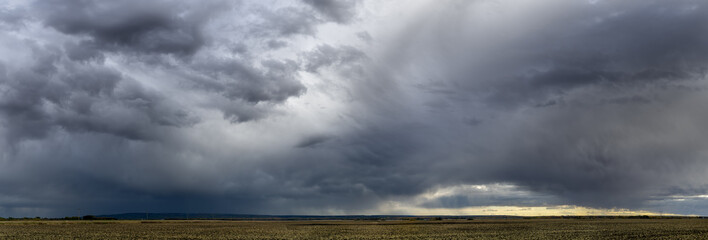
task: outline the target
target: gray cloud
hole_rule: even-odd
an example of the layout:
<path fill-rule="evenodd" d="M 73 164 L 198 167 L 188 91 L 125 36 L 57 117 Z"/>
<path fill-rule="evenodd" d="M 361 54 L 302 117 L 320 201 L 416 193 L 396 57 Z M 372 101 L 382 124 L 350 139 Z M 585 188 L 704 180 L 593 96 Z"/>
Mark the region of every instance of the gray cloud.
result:
<path fill-rule="evenodd" d="M 265 12 L 267 13 L 262 26 L 262 30 L 272 32 L 277 36 L 289 36 L 301 34 L 307 35 L 314 34 L 316 31 L 315 27 L 318 20 L 311 15 L 310 13 L 297 8 L 289 7 L 281 8 L 271 12 Z"/>
<path fill-rule="evenodd" d="M 26 10 L 23 8 L 12 8 L 5 6 L 0 6 L 0 28 L 11 30 L 17 30 L 25 26 L 26 16 Z"/>
<path fill-rule="evenodd" d="M 362 51 L 350 46 L 344 46 L 336 48 L 329 45 L 320 45 L 313 51 L 307 53 L 303 56 L 306 60 L 305 69 L 310 72 L 316 72 L 319 68 L 332 66 L 333 65 L 338 65 L 342 67 L 346 67 L 352 65 L 349 63 L 356 63 L 367 57 L 366 54 L 362 52 Z"/>
<path fill-rule="evenodd" d="M 304 3 L 308 4 L 328 19 L 332 20 L 339 23 L 346 23 L 352 20 L 356 14 L 355 8 L 358 2 L 357 0 L 334 1 L 332 0 L 303 0 Z"/>
<path fill-rule="evenodd" d="M 370 43 L 373 39 L 373 38 L 368 32 L 364 31 L 362 32 L 357 33 L 357 37 L 362 40 L 368 43 Z"/>
<path fill-rule="evenodd" d="M 618 207 L 701 214 L 707 184 L 705 159 L 706 85 L 705 78 L 707 56 L 704 31 L 707 6 L 695 0 L 669 4 L 660 1 L 572 2 L 551 0 L 531 3 L 514 1 L 434 2 L 394 9 L 369 20 L 357 1 L 308 1 L 293 3 L 215 2 L 196 4 L 184 1 L 126 2 L 84 1 L 39 1 L 0 11 L 0 29 L 0 65 L 0 215 L 70 215 L 79 207 L 93 213 L 164 211 L 300 214 L 359 213 L 376 209 L 386 202 L 420 197 L 434 189 L 447 188 L 461 190 L 416 203 L 423 208 L 459 208 L 490 205 L 545 206 L 564 204 L 606 208 Z M 471 185 L 501 186 L 498 190 L 461 189 Z"/>
<path fill-rule="evenodd" d="M 282 48 L 287 46 L 287 42 L 275 40 L 271 40 L 267 42 L 267 46 L 272 49 L 277 49 Z"/>

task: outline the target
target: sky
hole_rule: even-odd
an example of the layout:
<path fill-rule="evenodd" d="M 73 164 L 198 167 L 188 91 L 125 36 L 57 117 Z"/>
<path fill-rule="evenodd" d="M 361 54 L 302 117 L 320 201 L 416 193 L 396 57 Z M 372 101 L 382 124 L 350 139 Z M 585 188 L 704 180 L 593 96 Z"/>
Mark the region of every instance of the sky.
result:
<path fill-rule="evenodd" d="M 706 1 L 610 0 L 569 1 L 561 0 L 411 0 L 187 1 L 10 0 L 0 2 L 0 217 L 61 217 L 85 213 L 170 212 L 330 215 L 334 214 L 571 215 L 600 214 L 663 214 L 708 215 L 708 14 Z"/>

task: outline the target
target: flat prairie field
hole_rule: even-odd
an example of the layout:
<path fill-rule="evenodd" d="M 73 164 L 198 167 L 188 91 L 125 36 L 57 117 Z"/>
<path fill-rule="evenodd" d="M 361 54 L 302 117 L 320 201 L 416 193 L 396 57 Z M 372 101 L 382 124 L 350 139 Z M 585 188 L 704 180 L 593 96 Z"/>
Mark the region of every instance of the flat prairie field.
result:
<path fill-rule="evenodd" d="M 708 239 L 708 219 L 526 219 L 504 220 L 492 220 L 392 221 L 364 221 L 360 220 L 322 221 L 222 221 L 209 220 L 119 221 L 114 220 L 102 221 L 8 221 L 0 222 L 0 239 Z"/>

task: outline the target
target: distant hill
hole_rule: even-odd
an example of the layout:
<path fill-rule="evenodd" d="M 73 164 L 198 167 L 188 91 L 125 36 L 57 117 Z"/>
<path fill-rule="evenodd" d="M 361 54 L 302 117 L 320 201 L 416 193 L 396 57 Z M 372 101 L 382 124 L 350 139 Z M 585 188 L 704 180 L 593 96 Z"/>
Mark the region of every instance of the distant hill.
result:
<path fill-rule="evenodd" d="M 522 218 L 515 216 L 425 216 L 403 215 L 344 215 L 332 216 L 310 215 L 265 215 L 243 214 L 224 214 L 202 213 L 121 213 L 123 214 L 95 215 L 98 217 L 113 218 L 121 220 L 156 220 L 179 219 L 205 219 L 228 220 L 391 220 L 414 219 L 424 220 L 447 219 L 498 218 L 503 218 L 507 219 L 516 218 Z"/>
<path fill-rule="evenodd" d="M 120 220 L 185 220 L 189 219 L 194 220 L 415 220 L 430 221 L 446 219 L 458 219 L 462 220 L 485 219 L 558 219 L 562 218 L 573 219 L 608 219 L 621 218 L 632 219 L 655 218 L 708 218 L 701 216 L 648 216 L 644 215 L 628 216 L 539 216 L 535 217 L 523 216 L 489 215 L 463 215 L 459 216 L 439 215 L 428 215 L 424 216 L 408 215 L 308 215 L 268 215 L 246 214 L 228 214 L 206 213 L 124 213 L 120 214 L 98 215 L 92 217 L 99 218 L 112 218 Z"/>

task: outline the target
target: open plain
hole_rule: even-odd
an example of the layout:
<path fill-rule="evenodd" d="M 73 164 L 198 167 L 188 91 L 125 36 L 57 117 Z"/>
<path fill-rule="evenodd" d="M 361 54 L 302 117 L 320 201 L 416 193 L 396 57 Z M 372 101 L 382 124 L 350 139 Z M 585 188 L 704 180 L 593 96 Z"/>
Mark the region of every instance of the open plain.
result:
<path fill-rule="evenodd" d="M 385 221 L 344 220 L 340 221 L 246 221 L 187 220 L 159 220 L 143 221 L 136 220 L 106 221 L 8 221 L 0 222 L 0 239 L 708 239 L 708 219 L 690 219 L 513 219 L 473 220 L 409 221 L 405 220 Z"/>

